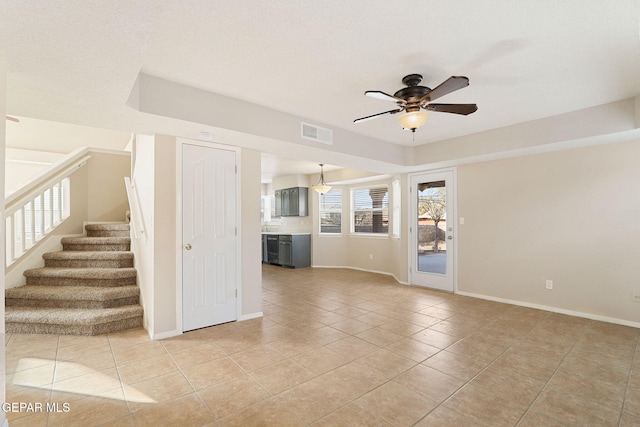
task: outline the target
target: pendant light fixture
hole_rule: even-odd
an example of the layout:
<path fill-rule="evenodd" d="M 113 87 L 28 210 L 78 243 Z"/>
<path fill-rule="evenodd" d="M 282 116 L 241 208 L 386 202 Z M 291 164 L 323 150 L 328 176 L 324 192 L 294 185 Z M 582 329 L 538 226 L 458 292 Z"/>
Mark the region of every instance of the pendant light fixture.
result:
<path fill-rule="evenodd" d="M 323 171 L 323 164 L 319 164 L 320 168 L 321 168 L 320 179 L 318 183 L 312 186 L 313 189 L 321 195 L 326 193 L 331 190 L 332 187 L 325 182 Z"/>

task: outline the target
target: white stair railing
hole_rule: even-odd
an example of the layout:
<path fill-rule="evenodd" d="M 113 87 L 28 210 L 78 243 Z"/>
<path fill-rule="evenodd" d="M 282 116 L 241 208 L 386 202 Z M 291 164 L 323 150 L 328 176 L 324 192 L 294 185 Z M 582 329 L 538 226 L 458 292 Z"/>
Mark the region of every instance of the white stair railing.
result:
<path fill-rule="evenodd" d="M 125 184 L 128 201 L 130 209 L 130 224 L 133 236 L 137 238 L 143 237 L 145 230 L 144 220 L 141 209 L 136 188 L 129 177 L 124 177 Z"/>
<path fill-rule="evenodd" d="M 58 225 L 70 216 L 70 183 L 69 176 L 76 170 L 85 165 L 90 156 L 87 149 L 83 148 L 73 152 L 34 180 L 28 185 L 6 198 L 5 211 L 5 242 L 6 256 L 5 265 L 9 266 L 24 254 Z"/>

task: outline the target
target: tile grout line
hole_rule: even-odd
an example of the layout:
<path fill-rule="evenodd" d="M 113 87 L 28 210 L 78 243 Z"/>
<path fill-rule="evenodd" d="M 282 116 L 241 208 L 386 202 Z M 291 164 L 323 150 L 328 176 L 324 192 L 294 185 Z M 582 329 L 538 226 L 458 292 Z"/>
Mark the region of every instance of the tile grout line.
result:
<path fill-rule="evenodd" d="M 111 356 L 113 359 L 117 376 L 118 374 L 118 379 L 120 383 L 120 388 L 122 392 L 123 397 L 127 406 L 129 421 L 133 422 L 132 414 L 131 409 L 127 395 L 125 391 L 125 387 L 123 381 L 122 376 L 120 373 L 120 367 L 117 360 L 112 344 L 111 339 L 111 334 L 107 334 L 107 340 L 111 354 Z"/>
<path fill-rule="evenodd" d="M 578 337 L 571 347 L 565 354 L 557 365 L 553 372 L 544 385 L 537 394 L 534 400 L 530 404 L 526 411 L 522 415 L 516 424 L 517 427 L 523 420 L 530 411 L 531 409 L 540 398 L 543 393 L 551 381 L 556 375 L 558 371 L 568 356 L 583 337 L 586 336 L 586 330 L 583 330 L 579 338 Z M 558 422 L 562 422 L 561 420 L 557 420 L 555 417 L 549 416 Z M 582 328 L 586 329 L 586 326 Z"/>
<path fill-rule="evenodd" d="M 60 335 L 58 335 L 56 342 L 56 351 L 54 361 L 54 369 L 52 379 L 51 387 L 49 391 L 49 401 L 52 402 L 53 400 L 53 394 L 58 368 L 58 356 L 60 348 Z M 46 426 L 49 427 L 50 417 L 50 413 L 47 413 L 46 420 Z"/>
<path fill-rule="evenodd" d="M 622 427 L 622 422 L 629 393 L 629 386 L 631 381 L 631 377 L 634 371 L 634 364 L 636 363 L 636 359 L 640 361 L 640 354 L 639 356 L 640 348 L 640 333 L 636 339 L 636 349 L 632 358 L 624 394 L 623 404 L 621 408 L 618 425 Z"/>
<path fill-rule="evenodd" d="M 511 349 L 514 345 L 523 341 L 525 337 L 519 337 L 513 344 L 508 347 L 493 360 L 469 379 L 462 385 L 449 395 L 446 399 L 441 402 L 434 408 L 422 417 L 418 422 L 425 418 L 447 402 L 451 400 L 456 393 L 466 386 L 496 363 L 499 359 Z M 475 332 L 458 340 L 447 347 L 448 348 L 468 337 L 473 336 L 474 334 L 486 329 L 491 322 L 489 324 L 485 325 Z M 424 360 L 427 360 L 446 350 L 445 348 Z M 521 417 L 521 419 L 525 416 L 533 402 L 532 402 Z M 441 371 L 436 368 L 432 368 L 440 372 L 449 376 L 446 372 Z M 467 414 L 479 422 L 483 422 L 477 419 L 470 414 Z M 497 318 L 492 320 L 496 320 Z"/>
<path fill-rule="evenodd" d="M 213 412 L 203 400 L 199 394 L 195 387 L 184 372 L 180 366 L 176 361 L 170 351 L 169 352 L 164 344 L 163 340 L 159 340 L 162 347 L 172 361 L 175 365 L 178 371 L 189 385 L 193 391 L 193 393 L 206 409 L 210 415 L 212 420 L 217 423 L 217 420 Z M 170 400 L 166 402 L 168 402 L 179 399 L 187 395 L 186 393 L 185 395 L 178 396 Z"/>

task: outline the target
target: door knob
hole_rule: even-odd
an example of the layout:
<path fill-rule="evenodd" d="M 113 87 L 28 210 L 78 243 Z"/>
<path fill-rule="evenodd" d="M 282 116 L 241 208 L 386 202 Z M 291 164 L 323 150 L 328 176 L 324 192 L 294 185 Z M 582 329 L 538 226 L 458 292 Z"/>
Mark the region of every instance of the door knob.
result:
<path fill-rule="evenodd" d="M 191 244 L 186 244 L 185 247 L 186 250 L 191 250 L 192 248 Z"/>

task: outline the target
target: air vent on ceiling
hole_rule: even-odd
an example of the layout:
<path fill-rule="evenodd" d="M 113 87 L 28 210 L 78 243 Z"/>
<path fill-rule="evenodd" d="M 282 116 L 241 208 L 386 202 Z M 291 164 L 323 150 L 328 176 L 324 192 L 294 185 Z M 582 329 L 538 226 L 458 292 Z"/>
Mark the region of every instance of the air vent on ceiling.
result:
<path fill-rule="evenodd" d="M 330 129 L 320 127 L 313 125 L 307 123 L 301 122 L 301 137 L 304 139 L 310 140 L 326 144 L 332 145 L 333 139 L 333 131 Z"/>

